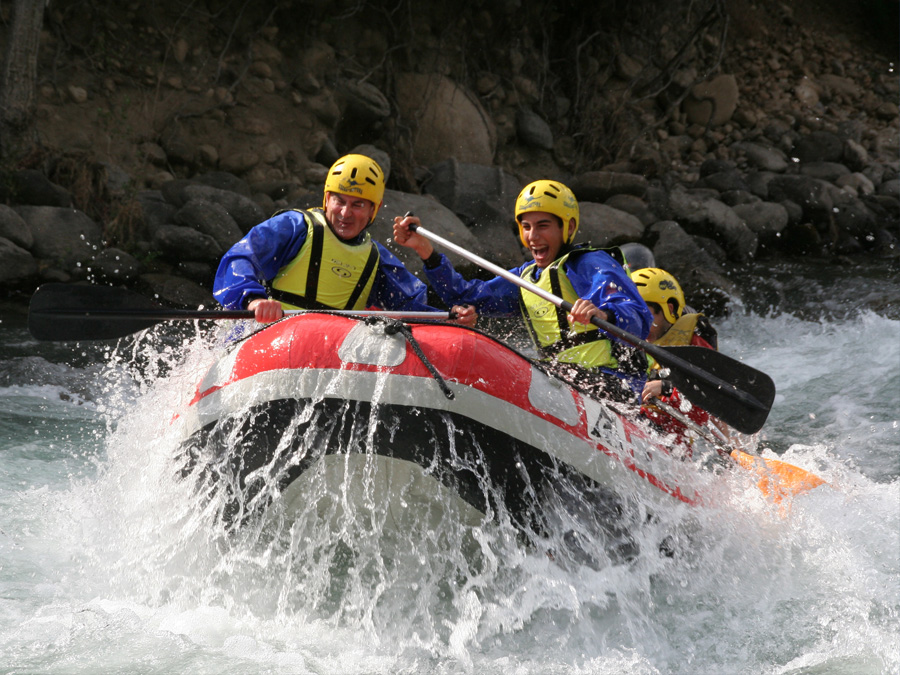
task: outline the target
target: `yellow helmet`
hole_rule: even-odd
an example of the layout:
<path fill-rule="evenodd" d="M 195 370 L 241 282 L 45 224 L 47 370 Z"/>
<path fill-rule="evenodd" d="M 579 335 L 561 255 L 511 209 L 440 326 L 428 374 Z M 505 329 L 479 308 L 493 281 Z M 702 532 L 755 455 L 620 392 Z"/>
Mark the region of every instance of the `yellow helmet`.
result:
<path fill-rule="evenodd" d="M 674 324 L 684 311 L 685 301 L 683 292 L 678 282 L 670 273 L 658 268 L 643 268 L 631 274 L 631 278 L 637 287 L 640 294 L 646 303 L 654 303 L 660 306 L 667 321 Z M 675 306 L 674 315 L 669 305 L 670 300 Z"/>
<path fill-rule="evenodd" d="M 520 193 L 516 200 L 515 217 L 519 225 L 519 235 L 524 247 L 529 247 L 524 238 L 520 217 L 524 214 L 537 211 L 550 213 L 561 219 L 563 232 L 563 242 L 568 244 L 573 240 L 579 226 L 579 208 L 577 200 L 571 190 L 561 183 L 549 180 L 538 180 L 527 185 Z M 574 218 L 574 225 L 570 231 L 569 223 Z"/>
<path fill-rule="evenodd" d="M 385 190 L 385 183 L 384 174 L 380 166 L 373 160 L 367 156 L 356 154 L 349 154 L 337 160 L 328 171 L 324 188 L 326 201 L 328 192 L 334 192 L 371 201 L 375 206 L 369 222 L 373 222 L 382 203 Z M 323 199 L 323 209 L 326 204 Z"/>

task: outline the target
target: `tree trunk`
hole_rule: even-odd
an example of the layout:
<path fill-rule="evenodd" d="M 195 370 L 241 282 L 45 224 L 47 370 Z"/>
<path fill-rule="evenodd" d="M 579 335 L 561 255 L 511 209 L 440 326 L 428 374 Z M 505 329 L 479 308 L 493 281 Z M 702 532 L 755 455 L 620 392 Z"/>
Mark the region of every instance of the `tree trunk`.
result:
<path fill-rule="evenodd" d="M 46 0 L 13 0 L 12 18 L 8 31 L 7 47 L 0 77 L 0 159 L 6 160 L 28 146 L 27 133 L 33 119 L 39 43 Z"/>

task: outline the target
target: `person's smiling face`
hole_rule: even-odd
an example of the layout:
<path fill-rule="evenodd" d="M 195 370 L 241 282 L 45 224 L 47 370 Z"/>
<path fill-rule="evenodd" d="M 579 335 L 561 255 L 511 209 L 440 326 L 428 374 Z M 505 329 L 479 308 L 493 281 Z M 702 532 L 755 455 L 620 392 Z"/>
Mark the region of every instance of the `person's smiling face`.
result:
<path fill-rule="evenodd" d="M 548 266 L 556 259 L 563 244 L 563 235 L 561 222 L 557 217 L 547 212 L 534 211 L 522 214 L 519 220 L 523 238 L 527 245 L 538 267 L 542 269 Z"/>
<path fill-rule="evenodd" d="M 369 223 L 375 205 L 369 200 L 328 191 L 325 202 L 325 216 L 337 236 L 344 241 L 349 241 L 357 237 Z"/>

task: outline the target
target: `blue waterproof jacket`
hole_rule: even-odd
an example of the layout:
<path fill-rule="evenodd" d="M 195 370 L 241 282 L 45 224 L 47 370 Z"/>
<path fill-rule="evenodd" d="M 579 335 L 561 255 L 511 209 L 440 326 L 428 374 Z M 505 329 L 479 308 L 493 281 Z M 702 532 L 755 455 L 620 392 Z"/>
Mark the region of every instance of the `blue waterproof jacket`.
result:
<path fill-rule="evenodd" d="M 229 309 L 244 309 L 253 298 L 267 298 L 266 284 L 275 278 L 280 269 L 296 257 L 306 241 L 308 228 L 304 214 L 298 211 L 284 211 L 257 225 L 224 255 L 216 272 L 213 295 L 220 304 Z M 367 305 L 387 310 L 416 311 L 440 311 L 427 304 L 427 288 L 424 283 L 411 274 L 397 257 L 378 242 L 374 242 L 380 254 L 380 260 Z"/>
<path fill-rule="evenodd" d="M 597 250 L 580 253 L 576 249 L 563 266 L 563 270 L 579 297 L 590 301 L 609 316 L 609 322 L 630 333 L 644 339 L 648 336 L 652 321 L 652 314 L 624 269 L 607 253 Z M 500 276 L 488 281 L 464 279 L 442 253 L 439 265 L 432 268 L 425 267 L 426 277 L 441 300 L 449 305 L 460 304 L 472 304 L 481 314 L 511 316 L 520 314 L 520 288 Z M 518 277 L 526 267 L 533 264 L 529 262 L 509 271 Z M 536 282 L 536 277 L 527 281 Z"/>

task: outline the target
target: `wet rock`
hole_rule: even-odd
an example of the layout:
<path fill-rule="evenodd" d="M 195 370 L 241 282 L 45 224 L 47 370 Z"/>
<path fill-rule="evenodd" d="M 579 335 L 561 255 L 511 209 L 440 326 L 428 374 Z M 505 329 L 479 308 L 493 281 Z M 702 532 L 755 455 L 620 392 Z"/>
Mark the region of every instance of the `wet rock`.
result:
<path fill-rule="evenodd" d="M 70 274 L 83 264 L 89 261 L 103 245 L 101 227 L 82 212 L 74 209 L 48 206 L 19 206 L 14 209 L 27 224 L 34 238 L 31 252 L 36 258 L 48 261 Z"/>
<path fill-rule="evenodd" d="M 894 179 L 888 180 L 880 184 L 877 189 L 877 194 L 891 197 L 895 199 L 900 199 L 900 179 Z"/>
<path fill-rule="evenodd" d="M 140 270 L 140 264 L 137 259 L 121 249 L 111 247 L 103 250 L 91 261 L 90 266 L 93 272 L 99 279 L 117 284 L 128 283 L 136 279 Z"/>
<path fill-rule="evenodd" d="M 255 167 L 260 163 L 260 156 L 257 152 L 250 150 L 227 154 L 220 158 L 219 165 L 222 169 L 230 173 L 241 174 L 245 174 Z"/>
<path fill-rule="evenodd" d="M 177 210 L 176 206 L 166 201 L 161 191 L 155 190 L 147 190 L 137 193 L 135 200 L 139 207 L 141 226 L 136 235 L 142 238 L 152 238 L 153 233 L 161 226 L 171 223 Z"/>
<path fill-rule="evenodd" d="M 579 174 L 569 186 L 579 201 L 586 201 L 603 203 L 611 197 L 618 194 L 629 194 L 643 198 L 649 184 L 645 177 L 637 174 L 606 171 L 592 171 Z"/>
<path fill-rule="evenodd" d="M 759 201 L 755 203 L 741 204 L 733 207 L 736 214 L 746 223 L 748 228 L 757 235 L 760 248 L 770 250 L 779 248 L 778 241 L 789 222 L 788 212 L 784 205 L 776 203 Z"/>
<path fill-rule="evenodd" d="M 872 241 L 877 228 L 875 216 L 861 200 L 847 193 L 835 197 L 833 215 L 834 223 L 838 231 L 862 242 Z"/>
<path fill-rule="evenodd" d="M 812 223 L 806 222 L 790 223 L 783 233 L 781 240 L 782 251 L 792 255 L 807 255 L 811 254 L 820 255 L 824 252 L 824 243 L 817 229 Z"/>
<path fill-rule="evenodd" d="M 807 176 L 791 175 L 781 175 L 773 178 L 768 184 L 769 200 L 779 202 L 789 200 L 799 205 L 803 210 L 804 218 L 812 222 L 826 222 L 830 219 L 833 207 L 832 187 L 827 182 Z"/>
<path fill-rule="evenodd" d="M 659 220 L 658 216 L 650 207 L 644 199 L 633 195 L 625 194 L 617 194 L 609 198 L 605 203 L 608 206 L 623 212 L 628 213 L 638 218 L 644 226 L 648 226 Z"/>
<path fill-rule="evenodd" d="M 800 137 L 793 145 L 792 156 L 797 158 L 801 163 L 820 162 L 835 162 L 839 161 L 843 153 L 844 144 L 841 138 L 835 134 L 824 131 L 816 131 Z"/>
<path fill-rule="evenodd" d="M 458 245 L 471 251 L 481 250 L 479 240 L 452 211 L 432 197 L 405 193 L 386 189 L 384 204 L 371 228 L 371 234 L 378 241 L 384 243 L 409 267 L 410 271 L 424 278 L 421 272 L 422 262 L 416 253 L 408 248 L 392 244 L 392 226 L 394 217 L 401 216 L 410 211 L 420 218 L 422 225 L 439 236 L 449 239 Z M 459 270 L 472 266 L 465 259 L 451 252 L 442 251 Z M 509 247 L 505 255 L 510 256 Z M 513 252 L 518 253 L 518 246 Z"/>
<path fill-rule="evenodd" d="M 195 261 L 182 261 L 177 264 L 175 270 L 179 276 L 182 276 L 207 288 L 211 288 L 213 282 L 216 269 L 216 265 Z"/>
<path fill-rule="evenodd" d="M 50 181 L 42 172 L 35 170 L 20 170 L 12 173 L 8 181 L 0 181 L 0 200 L 17 204 L 25 204 L 35 206 L 68 207 L 72 205 L 72 198 L 70 193 L 62 187 Z"/>
<path fill-rule="evenodd" d="M 553 150 L 554 146 L 553 135 L 551 128 L 542 118 L 533 111 L 527 108 L 518 108 L 516 115 L 516 123 L 517 135 L 524 145 L 545 150 Z"/>
<path fill-rule="evenodd" d="M 738 91 L 737 81 L 734 75 L 727 74 L 718 76 L 707 82 L 694 85 L 690 95 L 682 102 L 682 108 L 690 124 L 719 126 L 723 124 L 729 120 L 737 107 Z"/>
<path fill-rule="evenodd" d="M 170 260 L 177 262 L 185 261 L 218 262 L 225 250 L 212 236 L 202 233 L 191 227 L 172 225 L 164 225 L 155 232 L 151 243 L 154 250 L 160 251 Z"/>
<path fill-rule="evenodd" d="M 0 237 L 8 240 L 17 246 L 29 250 L 32 248 L 34 241 L 33 235 L 28 225 L 16 211 L 12 208 L 0 203 Z"/>
<path fill-rule="evenodd" d="M 715 198 L 701 198 L 681 190 L 675 190 L 670 195 L 669 205 L 674 218 L 688 233 L 712 237 L 723 246 L 732 260 L 742 262 L 749 260 L 756 253 L 757 237 L 731 208 Z"/>
<path fill-rule="evenodd" d="M 217 306 L 210 291 L 196 283 L 187 279 L 174 275 L 154 273 L 149 273 L 139 276 L 139 286 L 147 296 L 156 298 L 166 305 L 188 309 L 213 308 Z"/>
<path fill-rule="evenodd" d="M 737 190 L 749 192 L 750 188 L 744 180 L 740 172 L 734 169 L 709 174 L 697 181 L 696 186 L 710 188 L 720 193 L 728 191 Z"/>
<path fill-rule="evenodd" d="M 835 185 L 841 188 L 851 190 L 855 196 L 870 195 L 875 192 L 875 187 L 871 180 L 863 174 L 858 172 L 842 175 L 834 181 Z"/>
<path fill-rule="evenodd" d="M 230 226 L 232 222 L 237 226 L 237 230 L 240 234 L 235 241 L 248 232 L 252 227 L 266 219 L 267 215 L 259 205 L 251 199 L 235 192 L 220 189 L 206 185 L 190 185 L 185 187 L 184 193 L 190 201 L 198 200 L 202 202 L 211 203 L 221 208 L 225 214 L 223 221 L 224 235 L 228 238 L 234 234 Z M 212 230 L 206 232 L 212 235 Z M 202 219 L 209 220 L 209 216 Z"/>
<path fill-rule="evenodd" d="M 5 285 L 18 284 L 36 276 L 38 269 L 37 262 L 30 252 L 5 237 L 0 236 L 0 283 Z"/>
<path fill-rule="evenodd" d="M 842 157 L 843 163 L 849 168 L 854 171 L 859 171 L 869 164 L 869 157 L 868 152 L 865 147 L 855 140 L 851 139 L 846 139 L 844 145 L 844 149 Z"/>
<path fill-rule="evenodd" d="M 502 224 L 509 225 L 514 211 L 515 201 L 521 187 L 515 177 L 505 172 L 501 168 L 461 162 L 452 158 L 429 168 L 430 175 L 422 184 L 423 194 L 432 195 L 453 212 L 468 226 L 485 227 L 496 224 L 498 217 Z"/>
<path fill-rule="evenodd" d="M 594 246 L 607 247 L 641 240 L 646 226 L 635 216 L 607 205 L 584 201 L 579 203 L 580 211 L 580 222 L 578 236 L 579 241 L 588 241 Z"/>
<path fill-rule="evenodd" d="M 496 146 L 496 134 L 493 122 L 474 95 L 448 78 L 438 75 L 408 73 L 397 77 L 396 94 L 401 116 L 414 130 L 413 152 L 418 163 L 428 166 L 452 156 L 460 161 L 488 165 L 492 165 Z"/>
<path fill-rule="evenodd" d="M 805 163 L 800 166 L 800 173 L 818 179 L 834 183 L 841 177 L 850 173 L 850 170 L 842 164 L 835 162 L 818 161 Z"/>
<path fill-rule="evenodd" d="M 220 203 L 199 195 L 187 202 L 174 216 L 174 224 L 189 227 L 209 236 L 215 240 L 222 251 L 226 251 L 243 236 L 243 232 L 224 206 Z M 205 186 L 191 186 L 199 190 L 212 191 L 216 189 Z"/>
<path fill-rule="evenodd" d="M 375 86 L 367 82 L 345 81 L 341 84 L 340 91 L 345 98 L 344 115 L 350 117 L 354 123 L 367 126 L 373 123 L 386 119 L 391 113 L 390 103 L 385 95 Z"/>
<path fill-rule="evenodd" d="M 732 148 L 743 152 L 751 166 L 763 171 L 779 173 L 786 171 L 789 165 L 784 153 L 777 148 L 765 146 L 757 143 L 749 142 L 741 142 L 733 145 Z"/>

